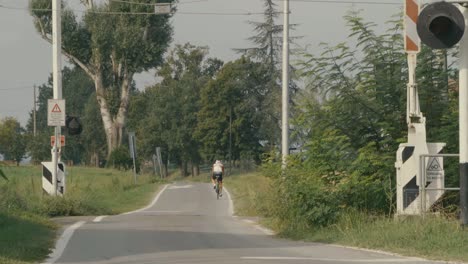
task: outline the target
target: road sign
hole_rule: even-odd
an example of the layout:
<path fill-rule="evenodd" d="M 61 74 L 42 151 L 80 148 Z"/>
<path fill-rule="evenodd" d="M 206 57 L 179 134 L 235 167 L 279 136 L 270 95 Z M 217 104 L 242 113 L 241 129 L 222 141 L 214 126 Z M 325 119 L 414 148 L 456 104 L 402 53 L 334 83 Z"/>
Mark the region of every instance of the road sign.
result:
<path fill-rule="evenodd" d="M 62 147 L 65 146 L 65 136 L 63 135 L 61 135 L 61 139 L 59 144 L 58 147 Z M 51 136 L 51 146 L 53 147 L 55 144 L 55 136 Z"/>
<path fill-rule="evenodd" d="M 48 102 L 48 113 L 47 118 L 48 126 L 65 126 L 65 115 L 66 117 L 65 110 L 65 100 L 61 99 L 49 99 Z"/>
<path fill-rule="evenodd" d="M 444 177 L 444 170 L 442 166 L 440 165 L 442 164 L 440 158 L 438 157 L 430 157 L 426 169 L 426 178 L 428 182 L 430 182 L 434 180 L 439 179 Z"/>
<path fill-rule="evenodd" d="M 170 14 L 171 12 L 171 4 L 169 3 L 158 3 L 156 4 L 155 5 L 155 14 Z"/>

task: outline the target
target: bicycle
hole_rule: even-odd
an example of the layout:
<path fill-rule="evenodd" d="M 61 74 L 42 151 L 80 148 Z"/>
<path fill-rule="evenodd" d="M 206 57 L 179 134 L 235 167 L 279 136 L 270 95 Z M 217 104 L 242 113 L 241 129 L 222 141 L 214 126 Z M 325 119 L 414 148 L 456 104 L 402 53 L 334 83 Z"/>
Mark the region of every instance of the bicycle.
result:
<path fill-rule="evenodd" d="M 216 177 L 215 184 L 215 191 L 217 195 L 217 200 L 219 200 L 220 194 L 220 190 L 219 185 L 220 181 L 219 180 L 220 176 L 218 175 L 214 176 Z"/>

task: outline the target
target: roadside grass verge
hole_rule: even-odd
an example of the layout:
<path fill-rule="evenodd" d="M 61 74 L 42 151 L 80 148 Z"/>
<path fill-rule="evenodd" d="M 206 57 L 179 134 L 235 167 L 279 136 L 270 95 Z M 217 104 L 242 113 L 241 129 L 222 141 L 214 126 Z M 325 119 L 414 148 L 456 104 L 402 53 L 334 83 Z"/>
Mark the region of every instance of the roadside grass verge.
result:
<path fill-rule="evenodd" d="M 435 260 L 468 261 L 468 230 L 461 228 L 458 221 L 440 216 L 428 215 L 424 218 L 418 217 L 409 217 L 391 218 L 380 215 L 373 215 L 348 209 L 343 209 L 336 223 L 327 227 L 299 227 L 291 223 L 279 223 L 275 217 L 276 211 L 275 203 L 282 202 L 273 196 L 272 180 L 257 173 L 251 173 L 237 176 L 226 179 L 226 185 L 233 197 L 236 216 L 260 216 L 263 224 L 276 231 L 280 237 L 315 242 L 329 243 L 355 247 L 382 250 L 408 256 L 422 257 Z"/>
<path fill-rule="evenodd" d="M 252 173 L 242 174 L 235 174 L 230 177 L 223 179 L 225 185 L 232 195 L 232 198 L 234 202 L 234 211 L 237 216 L 263 216 L 269 217 L 270 207 L 272 203 L 271 185 L 272 183 L 271 179 L 261 176 L 259 173 L 253 172 Z"/>
<path fill-rule="evenodd" d="M 49 250 L 54 244 L 57 227 L 50 217 L 61 216 L 104 215 L 117 214 L 141 208 L 147 205 L 154 196 L 155 191 L 159 188 L 162 182 L 151 175 L 138 175 L 136 185 L 131 171 L 121 171 L 110 169 L 79 167 L 67 167 L 66 172 L 67 177 L 65 197 L 52 197 L 43 194 L 42 185 L 42 171 L 41 166 L 21 166 L 19 167 L 1 167 L 3 171 L 9 180 L 0 179 L 0 263 L 16 264 L 29 263 L 35 263 L 41 261 L 49 254 Z"/>
<path fill-rule="evenodd" d="M 0 263 L 5 264 L 12 264 L 33 263 L 41 260 L 49 254 L 49 249 L 54 246 L 56 226 L 50 221 L 46 217 L 17 212 L 11 212 L 8 214 L 0 213 Z"/>
<path fill-rule="evenodd" d="M 440 216 L 412 217 L 389 218 L 382 216 L 377 216 L 373 217 L 361 212 L 349 211 L 342 215 L 336 224 L 329 227 L 306 232 L 302 238 L 306 240 L 339 244 L 358 247 L 383 250 L 409 256 L 415 256 L 440 260 L 463 261 L 468 261 L 468 231 L 461 228 L 458 221 L 445 218 Z M 299 237 L 296 233 L 295 237 Z"/>

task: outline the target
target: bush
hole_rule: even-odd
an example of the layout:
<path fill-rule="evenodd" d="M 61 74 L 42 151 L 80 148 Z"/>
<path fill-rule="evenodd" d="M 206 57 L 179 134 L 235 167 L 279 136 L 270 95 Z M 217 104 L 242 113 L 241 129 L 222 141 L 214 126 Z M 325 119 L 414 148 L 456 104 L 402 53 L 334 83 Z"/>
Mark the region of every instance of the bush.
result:
<path fill-rule="evenodd" d="M 120 170 L 121 169 L 128 170 L 133 167 L 133 160 L 130 156 L 128 149 L 123 146 L 121 146 L 113 150 L 110 156 L 109 165 L 113 167 Z"/>
<path fill-rule="evenodd" d="M 276 197 L 274 206 L 275 214 L 279 221 L 280 227 L 284 231 L 294 230 L 296 232 L 316 226 L 326 226 L 336 221 L 340 208 L 341 201 L 339 192 L 334 188 L 325 185 L 320 177 L 312 171 L 307 170 L 299 163 L 291 162 L 285 171 L 283 175 L 277 173 L 275 179 L 276 193 Z M 267 165 L 266 170 L 271 171 L 272 167 Z"/>

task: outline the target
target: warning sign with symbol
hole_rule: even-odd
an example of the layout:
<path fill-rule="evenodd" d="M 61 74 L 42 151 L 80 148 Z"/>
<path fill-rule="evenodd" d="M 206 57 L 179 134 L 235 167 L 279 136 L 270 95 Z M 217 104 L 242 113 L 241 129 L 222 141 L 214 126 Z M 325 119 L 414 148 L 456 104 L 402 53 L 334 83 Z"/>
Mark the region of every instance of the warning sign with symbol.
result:
<path fill-rule="evenodd" d="M 48 114 L 47 116 L 48 126 L 65 126 L 65 100 L 61 99 L 49 99 L 48 102 Z"/>
<path fill-rule="evenodd" d="M 427 164 L 426 171 L 426 178 L 428 182 L 433 180 L 440 179 L 444 177 L 443 161 L 442 158 L 438 157 L 430 157 Z"/>

